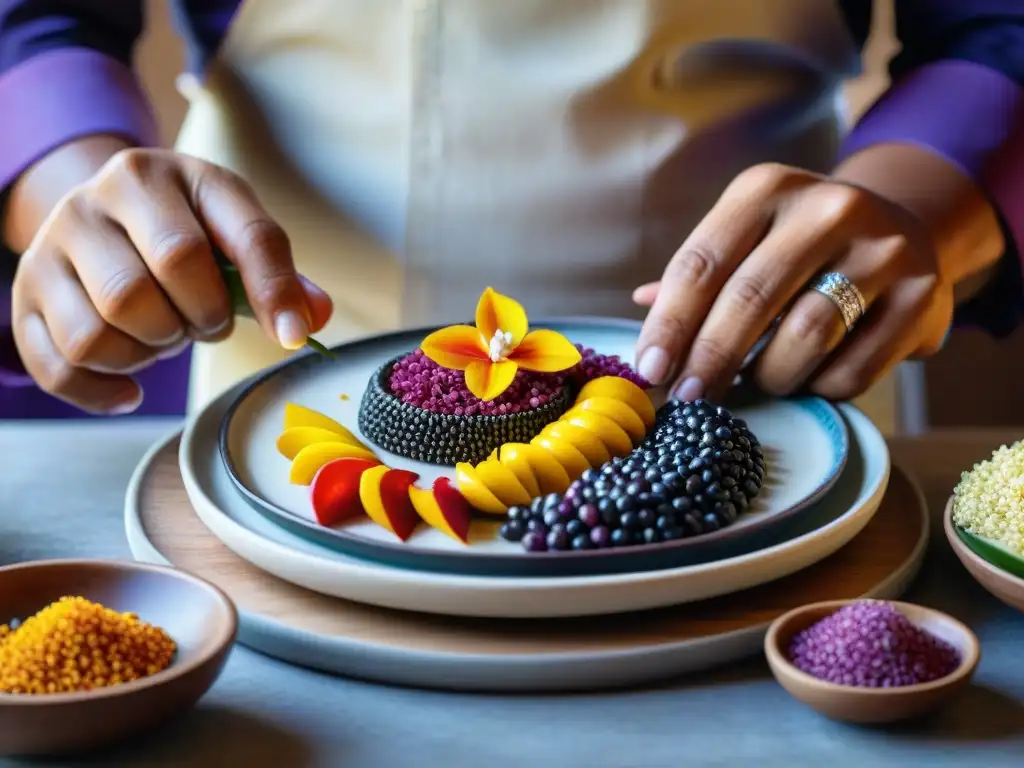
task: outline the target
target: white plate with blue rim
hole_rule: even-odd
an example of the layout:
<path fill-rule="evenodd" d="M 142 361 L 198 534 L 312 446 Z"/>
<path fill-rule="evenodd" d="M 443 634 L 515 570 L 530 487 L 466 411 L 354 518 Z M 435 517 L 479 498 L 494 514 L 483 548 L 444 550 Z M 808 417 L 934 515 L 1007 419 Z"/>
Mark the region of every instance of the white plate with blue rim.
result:
<path fill-rule="evenodd" d="M 763 544 L 822 499 L 839 479 L 850 449 L 846 424 L 834 406 L 816 397 L 756 401 L 734 411 L 760 440 L 767 465 L 764 485 L 748 509 L 727 527 L 660 543 L 578 551 L 525 552 L 521 545 L 502 540 L 493 517 L 480 517 L 472 524 L 468 545 L 422 524 L 406 542 L 363 516 L 332 527 L 320 525 L 315 519 L 307 487 L 290 484 L 288 477 L 289 462 L 277 451 L 276 440 L 283 427 L 285 403 L 296 403 L 324 413 L 344 425 L 370 446 L 387 466 L 416 472 L 424 489 L 439 475 L 455 476 L 453 469 L 408 459 L 376 447 L 360 428 L 357 410 L 364 390 L 382 363 L 413 351 L 433 327 L 374 336 L 334 348 L 337 361 L 304 354 L 251 378 L 224 414 L 220 437 L 221 458 L 238 492 L 256 511 L 294 535 L 349 556 L 401 568 L 466 575 L 558 577 L 634 572 L 686 566 L 734 555 Z M 574 342 L 607 354 L 628 358 L 634 348 L 640 326 L 634 321 L 588 318 L 543 321 L 540 325 L 560 332 Z"/>
<path fill-rule="evenodd" d="M 838 406 L 850 434 L 848 459 L 837 483 L 825 497 L 751 548 L 705 562 L 653 571 L 577 576 L 529 577 L 468 575 L 403 568 L 354 557 L 293 534 L 254 509 L 237 491 L 219 456 L 218 439 L 221 420 L 246 383 L 215 399 L 191 420 L 183 436 L 179 456 L 183 482 L 196 513 L 213 534 L 240 557 L 283 580 L 323 594 L 389 608 L 461 616 L 531 618 L 597 615 L 634 611 L 692 602 L 748 588 L 794 573 L 834 553 L 861 531 L 877 510 L 888 482 L 890 462 L 885 440 L 867 417 L 851 405 Z"/>

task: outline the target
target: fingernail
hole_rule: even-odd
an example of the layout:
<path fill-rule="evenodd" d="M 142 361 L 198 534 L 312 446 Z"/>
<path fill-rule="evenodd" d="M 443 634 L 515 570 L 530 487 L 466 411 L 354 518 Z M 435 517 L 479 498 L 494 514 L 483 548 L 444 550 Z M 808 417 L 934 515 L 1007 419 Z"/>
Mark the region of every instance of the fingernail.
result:
<path fill-rule="evenodd" d="M 199 329 L 195 329 L 197 335 L 200 339 L 211 338 L 220 334 L 233 322 L 233 318 L 229 314 L 224 320 L 214 327 Z"/>
<path fill-rule="evenodd" d="M 127 415 L 133 413 L 140 406 L 143 399 L 143 393 L 141 388 L 135 388 L 128 392 L 107 410 L 109 415 Z"/>
<path fill-rule="evenodd" d="M 287 310 L 277 314 L 275 318 L 275 331 L 282 346 L 293 350 L 301 348 L 305 343 L 309 334 L 308 323 L 297 311 Z"/>
<path fill-rule="evenodd" d="M 698 399 L 702 397 L 704 393 L 704 384 L 699 378 L 691 376 L 685 379 L 676 390 L 674 394 L 675 398 L 684 401 L 690 401 Z"/>
<path fill-rule="evenodd" d="M 186 337 L 175 344 L 160 351 L 156 357 L 160 360 L 165 360 L 173 358 L 182 353 L 191 343 L 193 339 Z"/>
<path fill-rule="evenodd" d="M 655 386 L 662 384 L 668 375 L 670 360 L 667 351 L 659 347 L 650 347 L 642 353 L 638 365 L 638 373 L 645 379 Z"/>

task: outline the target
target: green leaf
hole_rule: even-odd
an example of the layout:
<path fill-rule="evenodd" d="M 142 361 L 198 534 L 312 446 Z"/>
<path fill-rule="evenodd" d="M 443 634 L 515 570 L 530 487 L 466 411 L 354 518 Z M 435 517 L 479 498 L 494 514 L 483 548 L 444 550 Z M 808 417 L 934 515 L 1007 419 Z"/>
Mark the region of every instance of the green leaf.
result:
<path fill-rule="evenodd" d="M 978 536 L 955 526 L 957 533 L 963 542 L 976 554 L 990 564 L 1024 580 L 1024 558 L 1008 549 L 1000 543 L 984 537 Z"/>
<path fill-rule="evenodd" d="M 249 302 L 239 270 L 232 264 L 222 257 L 218 257 L 218 264 L 229 294 L 234 315 L 254 319 L 255 315 Z M 307 337 L 306 346 L 328 359 L 337 360 L 336 354 L 312 337 Z"/>
<path fill-rule="evenodd" d="M 317 340 L 312 337 L 307 337 L 306 346 L 327 358 L 334 360 L 338 359 L 336 354 Z"/>
<path fill-rule="evenodd" d="M 220 267 L 221 273 L 226 285 L 235 315 L 247 317 L 251 319 L 255 316 L 248 299 L 240 273 L 234 265 L 221 262 Z"/>

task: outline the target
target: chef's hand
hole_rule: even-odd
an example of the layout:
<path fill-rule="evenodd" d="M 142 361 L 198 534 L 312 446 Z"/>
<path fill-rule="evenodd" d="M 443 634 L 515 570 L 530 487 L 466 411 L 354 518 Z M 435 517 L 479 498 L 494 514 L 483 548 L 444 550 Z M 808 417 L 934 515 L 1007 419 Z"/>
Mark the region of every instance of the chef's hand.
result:
<path fill-rule="evenodd" d="M 68 193 L 50 214 L 19 261 L 13 285 L 12 310 L 13 333 L 23 364 L 42 389 L 89 412 L 124 413 L 137 407 L 142 393 L 131 375 L 159 359 L 177 355 L 191 339 L 209 341 L 225 338 L 233 327 L 232 306 L 213 253 L 214 245 L 238 268 L 256 318 L 268 336 L 288 348 L 300 347 L 308 334 L 321 329 L 331 313 L 331 302 L 321 290 L 296 273 L 287 236 L 258 202 L 251 188 L 235 174 L 205 161 L 163 150 L 127 149 L 115 154 L 91 180 Z"/>
<path fill-rule="evenodd" d="M 667 384 L 680 399 L 724 396 L 748 352 L 781 314 L 781 324 L 753 367 L 755 382 L 766 392 L 782 396 L 803 388 L 831 399 L 845 399 L 861 394 L 902 359 L 934 353 L 942 346 L 952 320 L 953 286 L 942 279 L 933 243 L 919 220 L 908 210 L 864 188 L 786 166 L 767 164 L 753 167 L 738 176 L 668 264 L 662 280 L 636 289 L 633 300 L 650 308 L 637 348 L 638 371 L 656 384 Z M 810 286 L 822 272 L 840 272 L 862 293 L 866 313 L 849 332 L 836 303 Z"/>

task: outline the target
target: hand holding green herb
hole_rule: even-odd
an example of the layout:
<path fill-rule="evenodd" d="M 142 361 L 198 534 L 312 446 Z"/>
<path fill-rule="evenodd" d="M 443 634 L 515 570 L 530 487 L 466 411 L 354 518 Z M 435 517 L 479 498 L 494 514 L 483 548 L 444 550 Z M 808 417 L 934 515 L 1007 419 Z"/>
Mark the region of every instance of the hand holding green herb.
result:
<path fill-rule="evenodd" d="M 59 200 L 19 259 L 12 291 L 11 326 L 24 368 L 44 391 L 92 413 L 127 413 L 136 409 L 144 396 L 134 375 L 156 361 L 177 355 L 192 341 L 218 341 L 230 333 L 235 315 L 254 317 L 267 337 L 289 350 L 307 345 L 324 352 L 309 336 L 324 327 L 333 309 L 328 295 L 296 272 L 287 236 L 259 202 L 246 182 L 230 171 L 195 158 L 156 149 L 125 149 L 115 152 L 88 182 L 77 185 Z"/>
<path fill-rule="evenodd" d="M 255 315 L 249 302 L 239 270 L 221 257 L 220 262 L 221 273 L 227 287 L 235 316 L 236 315 L 255 319 Z M 304 345 L 324 356 L 336 360 L 336 355 L 324 345 L 310 336 L 305 336 Z"/>

